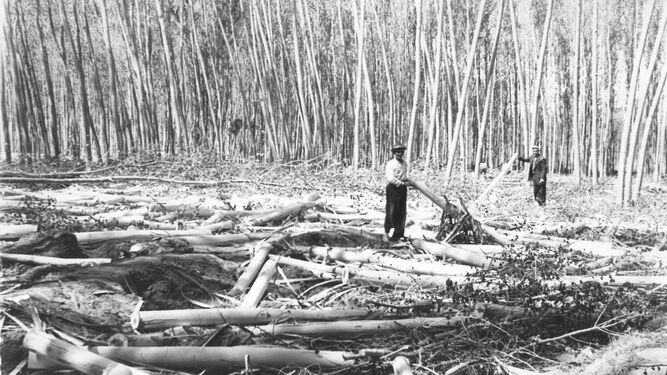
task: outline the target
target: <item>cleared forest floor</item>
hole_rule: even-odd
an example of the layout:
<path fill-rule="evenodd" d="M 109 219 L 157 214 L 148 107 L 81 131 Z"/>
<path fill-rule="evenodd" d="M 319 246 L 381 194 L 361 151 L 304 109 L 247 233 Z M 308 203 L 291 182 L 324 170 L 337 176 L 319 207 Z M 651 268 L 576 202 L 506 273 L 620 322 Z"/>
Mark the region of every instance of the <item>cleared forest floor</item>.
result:
<path fill-rule="evenodd" d="M 21 368 L 24 374 L 70 367 L 35 354 L 26 362 L 28 350 L 39 353 L 34 343 L 56 337 L 67 345 L 94 347 L 99 354 L 152 373 L 183 370 L 199 374 L 201 367 L 173 367 L 163 358 L 180 355 L 177 351 L 156 360 L 140 348 L 233 348 L 236 353 L 200 353 L 198 358 L 231 356 L 222 373 L 243 373 L 261 368 L 263 373 L 391 373 L 407 363 L 414 373 L 472 374 L 536 372 L 609 374 L 645 371 L 663 364 L 649 356 L 667 354 L 667 294 L 663 287 L 667 282 L 667 185 L 649 181 L 635 206 L 619 207 L 614 203 L 615 180 L 609 179 L 594 187 L 586 180 L 578 187 L 570 176 L 549 175 L 546 207 L 537 206 L 524 173 L 513 171 L 481 202 L 475 202 L 498 172 L 474 182 L 471 174 L 456 177 L 447 189 L 442 187 L 442 171 L 413 169 L 410 175 L 472 216 L 474 225 L 454 227 L 449 246 L 437 247 L 436 237 L 443 228 L 442 210 L 415 189 L 408 191 L 408 242 L 390 243 L 383 237 L 384 179 L 381 172 L 307 163 L 273 164 L 210 161 L 203 157 L 166 161 L 139 160 L 112 167 L 99 167 L 99 172 L 58 174 L 73 171 L 69 166 L 34 165 L 30 171 L 1 166 L 0 221 L 7 228 L 28 228 L 33 224 L 40 233 L 7 234 L 0 248 L 3 254 L 0 305 L 3 309 L 2 374 Z M 223 309 L 224 320 L 210 322 L 191 309 Z M 187 310 L 167 323 L 149 312 Z M 308 311 L 325 311 L 315 323 L 297 314 Z M 255 262 L 260 265 L 246 285 L 239 285 Z M 82 260 L 75 264 L 54 264 L 53 259 Z M 295 352 L 263 352 L 266 345 Z M 289 316 L 272 316 L 273 308 L 291 312 Z M 15 182 L 14 178 L 33 178 L 35 183 Z M 40 320 L 46 333 L 31 326 Z M 132 356 L 117 348 L 134 347 Z M 35 257 L 25 260 L 10 257 L 19 254 Z M 498 237 L 509 242 L 500 247 Z"/>

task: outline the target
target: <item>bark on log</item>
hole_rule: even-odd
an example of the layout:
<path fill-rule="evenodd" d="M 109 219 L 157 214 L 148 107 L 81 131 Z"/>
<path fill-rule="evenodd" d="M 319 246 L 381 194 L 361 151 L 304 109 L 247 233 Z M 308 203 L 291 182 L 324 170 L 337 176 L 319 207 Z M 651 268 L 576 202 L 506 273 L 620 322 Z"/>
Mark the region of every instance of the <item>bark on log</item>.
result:
<path fill-rule="evenodd" d="M 305 201 L 292 204 L 262 216 L 253 218 L 249 220 L 249 224 L 253 226 L 260 226 L 265 225 L 275 220 L 281 219 L 289 216 L 297 214 L 306 208 L 314 207 L 315 203 L 321 197 L 315 193 L 307 197 Z"/>
<path fill-rule="evenodd" d="M 329 336 L 345 336 L 372 335 L 385 334 L 389 332 L 406 331 L 422 328 L 452 328 L 460 326 L 463 322 L 467 321 L 467 317 L 454 317 L 450 318 L 434 317 L 419 317 L 417 318 L 390 320 L 372 320 L 350 321 L 342 321 L 319 323 L 281 324 L 273 324 L 252 328 L 251 333 L 258 335 L 264 334 L 277 335 Z"/>
<path fill-rule="evenodd" d="M 0 227 L 0 240 L 9 241 L 13 241 L 17 240 L 24 235 L 30 233 L 38 231 L 38 225 L 32 224 L 11 224 L 3 223 Z"/>
<path fill-rule="evenodd" d="M 246 364 L 246 356 L 250 359 L 251 367 L 256 368 L 276 369 L 291 366 L 303 367 L 316 369 L 323 368 L 331 369 L 352 366 L 355 360 L 345 359 L 354 355 L 349 352 L 295 349 L 289 349 L 275 346 L 253 345 L 254 346 L 200 347 L 183 346 L 177 347 L 128 347 L 106 346 L 89 347 L 91 355 L 96 355 L 104 357 L 109 361 L 114 360 L 130 363 L 140 363 L 144 365 L 173 370 L 189 370 L 196 371 L 244 368 Z M 48 368 L 47 362 L 42 362 L 43 368 Z M 102 374 L 99 372 L 88 372 L 87 374 Z M 139 374 L 133 371 L 132 375 Z"/>
<path fill-rule="evenodd" d="M 95 375 L 118 375 L 122 374 L 127 375 L 148 375 L 150 373 L 133 368 L 114 361 L 103 356 L 93 353 L 47 334 L 34 331 L 29 331 L 24 338 L 23 345 L 29 350 L 38 354 L 45 356 L 59 364 L 86 374 Z"/>
<path fill-rule="evenodd" d="M 244 308 L 254 308 L 258 306 L 262 299 L 270 282 L 271 282 L 277 270 L 277 264 L 275 259 L 267 259 L 264 263 L 251 288 L 241 302 L 239 307 Z"/>
<path fill-rule="evenodd" d="M 274 309 L 254 308 L 222 308 L 220 309 L 197 309 L 150 311 L 141 311 L 133 313 L 130 320 L 132 327 L 137 330 L 156 330 L 181 326 L 213 326 L 228 323 L 242 326 L 275 323 L 286 321 L 324 321 L 344 319 L 362 319 L 368 317 L 372 312 L 367 309 L 333 309 L 311 310 Z"/>

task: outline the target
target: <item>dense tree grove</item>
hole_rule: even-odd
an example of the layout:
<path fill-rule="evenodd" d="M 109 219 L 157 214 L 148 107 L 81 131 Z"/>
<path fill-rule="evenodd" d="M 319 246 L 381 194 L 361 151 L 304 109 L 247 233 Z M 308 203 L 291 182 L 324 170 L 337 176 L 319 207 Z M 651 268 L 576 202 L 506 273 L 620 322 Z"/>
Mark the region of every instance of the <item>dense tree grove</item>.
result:
<path fill-rule="evenodd" d="M 659 180 L 665 173 L 667 107 L 661 99 L 667 75 L 665 25 L 667 21 L 667 2 L 652 0 L 479 0 L 475 1 L 429 0 L 402 1 L 358 0 L 153 0 L 0 0 L 0 131 L 5 161 L 58 157 L 103 162 L 145 152 L 164 155 L 204 151 L 224 157 L 255 158 L 271 161 L 322 159 L 358 167 L 378 167 L 387 156 L 389 145 L 399 141 L 409 145 L 409 159 L 442 169 L 449 179 L 454 170 L 469 171 L 482 161 L 495 168 L 517 152 L 526 155 L 532 142 L 542 145 L 553 172 L 596 178 L 618 172 L 618 202 L 636 199 L 645 174 Z"/>

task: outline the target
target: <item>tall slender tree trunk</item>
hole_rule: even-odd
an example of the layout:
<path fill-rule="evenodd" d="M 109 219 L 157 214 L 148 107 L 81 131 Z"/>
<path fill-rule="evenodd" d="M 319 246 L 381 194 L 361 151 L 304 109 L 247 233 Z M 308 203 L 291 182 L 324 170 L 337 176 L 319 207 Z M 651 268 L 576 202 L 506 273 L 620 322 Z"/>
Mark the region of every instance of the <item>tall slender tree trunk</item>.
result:
<path fill-rule="evenodd" d="M 667 68 L 664 68 L 657 88 L 652 100 L 651 106 L 645 118 L 645 125 L 637 160 L 638 171 L 636 181 L 636 185 L 632 193 L 632 200 L 635 201 L 638 199 L 643 180 L 645 167 L 645 162 L 648 139 L 652 131 L 653 118 L 656 113 L 667 79 Z"/>
<path fill-rule="evenodd" d="M 504 11 L 505 0 L 499 0 L 498 17 L 489 66 L 486 75 L 486 80 L 485 97 L 482 118 L 479 126 L 477 147 L 475 157 L 475 164 L 474 168 L 476 181 L 479 177 L 483 143 L 488 118 L 491 111 L 493 94 L 495 81 L 494 78 L 494 72 L 498 45 L 502 23 L 502 19 Z"/>
<path fill-rule="evenodd" d="M 575 42 L 574 75 L 572 79 L 572 83 L 574 87 L 574 92 L 572 102 L 572 144 L 574 176 L 577 184 L 581 184 L 581 170 L 580 155 L 581 151 L 579 131 L 580 107 L 579 109 L 580 93 L 580 81 L 581 51 L 582 47 L 581 36 L 581 26 L 582 4 L 582 0 L 577 0 L 577 13 L 575 29 L 576 31 Z"/>
<path fill-rule="evenodd" d="M 667 9 L 663 8 L 658 30 L 647 68 L 640 70 L 640 76 L 639 80 L 641 84 L 637 98 L 638 102 L 632 123 L 629 140 L 626 164 L 626 170 L 624 186 L 625 188 L 624 196 L 632 202 L 637 195 L 632 193 L 632 181 L 635 158 L 635 153 L 637 145 L 638 137 L 647 103 L 647 98 L 650 84 L 650 80 L 657 64 L 661 41 L 667 26 Z M 644 166 L 641 162 L 643 155 L 637 167 L 641 170 Z M 649 127 L 651 121 L 649 116 L 649 120 L 645 123 L 645 127 Z M 642 185 L 638 182 L 637 186 Z M 667 4 L 664 0 L 663 4 Z"/>
<path fill-rule="evenodd" d="M 361 4 L 359 12 L 357 12 L 356 0 L 355 0 L 354 9 L 357 40 L 357 68 L 355 78 L 355 95 L 354 118 L 354 124 L 353 135 L 354 139 L 353 144 L 353 158 L 352 165 L 355 170 L 359 168 L 360 151 L 359 147 L 360 139 L 360 124 L 361 116 L 360 112 L 362 96 L 363 76 L 363 60 L 365 37 L 364 39 L 365 29 L 364 25 L 365 13 L 365 0 L 361 0 Z"/>
<path fill-rule="evenodd" d="M 435 39 L 436 47 L 436 53 L 435 60 L 433 63 L 434 76 L 431 93 L 432 91 L 429 115 L 429 121 L 426 151 L 425 167 L 428 168 L 430 165 L 432 155 L 436 155 L 433 153 L 436 121 L 438 114 L 438 97 L 440 89 L 440 72 L 442 48 L 443 23 L 444 5 L 442 1 L 438 2 L 437 34 Z"/>
<path fill-rule="evenodd" d="M 553 0 L 549 0 L 545 22 L 537 65 L 536 82 L 533 86 L 533 96 L 531 106 L 531 119 L 530 126 L 531 128 L 530 143 L 534 144 L 536 140 L 538 111 L 538 107 L 544 68 L 544 64 L 548 42 L 553 9 Z"/>
<path fill-rule="evenodd" d="M 626 173 L 632 174 L 632 171 L 627 169 L 628 158 L 635 157 L 629 153 L 629 141 L 636 100 L 636 89 L 638 82 L 641 62 L 645 47 L 651 18 L 655 4 L 655 0 L 649 0 L 645 5 L 642 20 L 642 28 L 639 40 L 634 51 L 633 58 L 632 74 L 630 80 L 630 86 L 626 103 L 623 127 L 620 140 L 620 152 L 618 162 L 617 193 L 617 203 L 622 205 L 632 197 L 626 196 L 627 191 L 625 185 L 627 182 Z"/>
<path fill-rule="evenodd" d="M 165 18 L 162 9 L 161 0 L 155 0 L 155 7 L 156 7 L 162 42 L 165 65 L 167 69 L 167 76 L 170 100 L 170 105 L 175 126 L 175 130 L 176 146 L 180 149 L 183 145 L 186 134 L 184 118 L 182 107 L 181 96 L 178 89 L 179 86 L 178 79 L 174 71 L 171 56 L 172 56 L 167 33 L 167 29 L 165 23 Z"/>
<path fill-rule="evenodd" d="M 519 115 L 523 136 L 524 134 L 523 151 L 526 156 L 530 151 L 529 127 L 528 104 L 526 97 L 527 91 L 525 81 L 525 76 L 520 52 L 520 48 L 518 36 L 518 28 L 514 5 L 514 0 L 510 0 L 509 6 L 512 31 L 512 39 L 514 48 L 515 70 L 517 77 L 518 84 L 517 101 L 517 105 L 519 109 Z"/>
<path fill-rule="evenodd" d="M 465 75 L 463 83 L 461 87 L 461 92 L 458 99 L 458 110 L 453 132 L 452 143 L 449 148 L 447 163 L 445 174 L 445 184 L 448 184 L 452 174 L 455 155 L 456 155 L 458 141 L 461 133 L 461 127 L 467 102 L 469 83 L 476 49 L 483 18 L 486 0 L 480 0 L 479 4 L 477 21 L 472 43 L 471 44 L 468 52 Z"/>
<path fill-rule="evenodd" d="M 592 121 L 591 130 L 591 172 L 593 185 L 598 185 L 598 157 L 597 159 L 598 149 L 597 145 L 598 141 L 598 55 L 598 0 L 593 0 L 593 32 L 591 44 L 592 44 L 591 90 Z"/>
<path fill-rule="evenodd" d="M 421 50 L 420 45 L 422 30 L 422 0 L 415 0 L 416 16 L 416 27 L 414 48 L 415 54 L 415 69 L 413 93 L 412 106 L 409 124 L 406 159 L 409 164 L 414 150 L 413 144 L 414 140 L 416 123 L 421 82 Z"/>
<path fill-rule="evenodd" d="M 11 137 L 9 127 L 8 110 L 6 105 L 5 84 L 5 52 L 0 52 L 0 130 L 2 133 L 2 150 L 6 163 L 12 163 L 11 144 Z M 6 29 L 9 25 L 7 12 L 9 0 L 0 0 L 0 51 L 5 51 L 7 50 L 6 41 Z"/>
<path fill-rule="evenodd" d="M 44 76 L 47 87 L 47 93 L 49 97 L 49 113 L 50 131 L 54 157 L 58 158 L 61 154 L 60 135 L 59 131 L 56 99 L 53 84 L 48 52 L 40 16 L 41 14 L 41 0 L 36 0 L 36 12 L 37 14 L 35 18 L 40 40 L 41 51 L 42 55 L 42 61 L 44 72 Z"/>

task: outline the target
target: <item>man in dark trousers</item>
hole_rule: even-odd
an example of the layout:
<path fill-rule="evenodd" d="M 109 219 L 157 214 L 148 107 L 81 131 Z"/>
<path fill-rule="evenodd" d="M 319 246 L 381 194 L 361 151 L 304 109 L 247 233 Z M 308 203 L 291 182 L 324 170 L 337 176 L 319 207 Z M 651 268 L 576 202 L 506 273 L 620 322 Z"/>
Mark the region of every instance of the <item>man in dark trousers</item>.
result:
<path fill-rule="evenodd" d="M 532 148 L 533 153 L 532 157 L 526 158 L 519 156 L 518 159 L 523 162 L 530 162 L 528 179 L 532 180 L 534 197 L 538 204 L 542 206 L 546 203 L 546 191 L 547 169 L 547 160 L 541 155 L 539 146 L 535 145 Z"/>
<path fill-rule="evenodd" d="M 389 236 L 393 228 L 393 233 L 390 238 L 391 241 L 399 241 L 404 235 L 406 216 L 407 187 L 410 183 L 407 177 L 408 169 L 408 164 L 403 158 L 406 147 L 400 144 L 396 144 L 391 150 L 394 157 L 386 163 L 385 174 L 387 180 L 386 191 L 387 200 L 386 205 L 386 212 L 384 226 L 385 233 Z"/>

